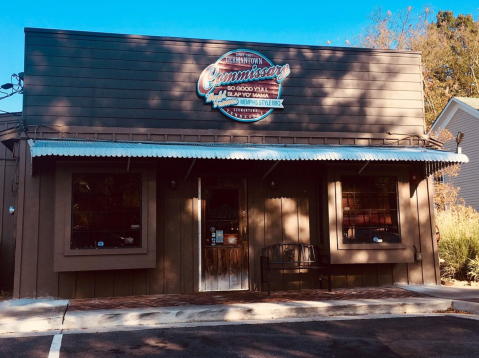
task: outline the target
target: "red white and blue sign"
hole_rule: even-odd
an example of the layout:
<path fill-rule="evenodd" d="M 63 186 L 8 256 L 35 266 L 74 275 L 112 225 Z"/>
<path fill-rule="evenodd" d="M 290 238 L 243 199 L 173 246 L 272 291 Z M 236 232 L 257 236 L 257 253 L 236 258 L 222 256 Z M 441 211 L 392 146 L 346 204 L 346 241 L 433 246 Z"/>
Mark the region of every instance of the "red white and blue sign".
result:
<path fill-rule="evenodd" d="M 197 91 L 198 95 L 205 98 L 205 103 L 211 103 L 213 108 L 217 108 L 230 118 L 242 122 L 253 122 L 261 120 L 270 114 L 274 109 L 283 108 L 283 99 L 280 99 L 282 83 L 290 73 L 290 64 L 280 65 L 275 65 L 263 55 L 255 51 L 244 49 L 237 49 L 229 52 L 220 57 L 217 61 L 204 69 L 198 80 Z"/>

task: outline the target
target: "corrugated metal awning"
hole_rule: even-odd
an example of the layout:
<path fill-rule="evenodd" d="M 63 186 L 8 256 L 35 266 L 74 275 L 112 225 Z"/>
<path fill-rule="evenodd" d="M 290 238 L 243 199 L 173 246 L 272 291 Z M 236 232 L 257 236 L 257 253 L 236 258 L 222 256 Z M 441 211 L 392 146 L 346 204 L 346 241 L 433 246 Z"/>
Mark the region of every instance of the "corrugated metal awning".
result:
<path fill-rule="evenodd" d="M 111 157 L 138 157 L 181 158 L 224 159 L 249 160 L 290 160 L 351 161 L 411 161 L 434 162 L 466 163 L 469 161 L 466 155 L 432 149 L 415 147 L 392 147 L 378 146 L 374 147 L 360 146 L 320 145 L 299 145 L 295 144 L 285 145 L 240 144 L 232 143 L 222 144 L 153 142 L 149 143 L 100 141 L 62 140 L 43 140 L 29 141 L 32 157 L 49 156 Z"/>
<path fill-rule="evenodd" d="M 182 143 L 154 142 L 150 143 L 126 142 L 54 139 L 52 140 L 43 140 L 29 141 L 32 157 L 51 156 L 86 157 L 139 157 L 162 158 L 180 158 L 244 160 L 305 161 L 384 161 L 417 162 L 436 163 L 435 167 L 441 167 L 453 164 L 468 163 L 467 155 L 431 149 L 417 147 L 353 146 L 329 145 L 300 145 L 296 144 L 284 145 L 275 144 L 265 145 L 261 144 L 213 143 Z"/>

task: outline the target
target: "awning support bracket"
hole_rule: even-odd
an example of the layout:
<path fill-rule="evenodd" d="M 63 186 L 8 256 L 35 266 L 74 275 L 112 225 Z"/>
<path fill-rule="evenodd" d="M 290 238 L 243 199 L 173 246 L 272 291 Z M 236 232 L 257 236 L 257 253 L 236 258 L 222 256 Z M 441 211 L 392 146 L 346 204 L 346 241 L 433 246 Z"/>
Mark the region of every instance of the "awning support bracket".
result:
<path fill-rule="evenodd" d="M 129 172 L 130 168 L 130 161 L 131 157 L 128 157 L 127 166 L 127 172 Z"/>
<path fill-rule="evenodd" d="M 184 179 L 186 181 L 189 176 L 189 175 L 191 172 L 196 161 L 196 158 L 194 158 L 191 163 L 187 172 Z"/>
<path fill-rule="evenodd" d="M 369 163 L 371 161 L 368 160 L 361 168 L 358 173 L 358 174 L 362 174 L 361 173 L 366 167 Z"/>
<path fill-rule="evenodd" d="M 263 176 L 262 179 L 263 181 L 271 172 L 280 162 L 279 160 L 275 162 Z"/>

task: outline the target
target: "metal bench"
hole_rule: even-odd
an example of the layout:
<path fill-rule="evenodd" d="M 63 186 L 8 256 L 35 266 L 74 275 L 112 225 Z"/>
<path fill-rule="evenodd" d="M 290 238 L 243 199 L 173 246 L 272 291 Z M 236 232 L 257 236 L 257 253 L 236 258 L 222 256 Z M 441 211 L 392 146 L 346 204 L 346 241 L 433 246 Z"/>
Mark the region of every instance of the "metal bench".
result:
<path fill-rule="evenodd" d="M 262 248 L 260 259 L 261 271 L 261 291 L 264 291 L 264 284 L 267 284 L 268 290 L 268 294 L 270 294 L 270 270 L 287 270 L 310 269 L 318 270 L 321 290 L 323 287 L 323 281 L 327 276 L 328 284 L 328 289 L 331 293 L 331 279 L 330 258 L 330 254 L 320 254 L 319 247 L 310 244 L 292 243 L 278 243 Z"/>

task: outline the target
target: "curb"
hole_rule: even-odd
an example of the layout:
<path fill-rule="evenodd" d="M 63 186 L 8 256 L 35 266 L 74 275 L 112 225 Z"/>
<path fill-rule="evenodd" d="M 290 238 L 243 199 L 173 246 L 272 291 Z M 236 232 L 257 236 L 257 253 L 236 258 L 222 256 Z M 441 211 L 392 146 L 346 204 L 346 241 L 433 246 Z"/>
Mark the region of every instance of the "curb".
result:
<path fill-rule="evenodd" d="M 47 332 L 51 332 L 51 334 L 56 334 L 61 332 L 62 330 L 63 312 L 60 316 L 52 317 L 41 317 L 41 316 L 22 319 L 4 323 L 5 322 L 0 322 L 0 335 L 5 334 L 28 333 Z"/>
<path fill-rule="evenodd" d="M 413 298 L 409 299 L 397 299 L 333 301 L 320 302 L 307 301 L 279 303 L 266 303 L 180 307 L 167 307 L 126 310 L 120 309 L 113 310 L 83 311 L 66 312 L 62 331 L 75 330 L 112 328 L 116 327 L 158 326 L 182 323 L 217 322 L 223 321 L 231 322 L 263 320 L 271 321 L 288 318 L 305 318 L 335 316 L 349 316 L 379 314 L 399 314 L 424 313 L 447 310 L 452 304 L 451 300 L 439 299 L 432 299 Z"/>
<path fill-rule="evenodd" d="M 42 332 L 48 331 L 57 332 L 61 331 L 64 317 L 68 304 L 69 300 L 37 299 L 22 299 L 0 302 L 0 334 L 11 333 Z"/>
<path fill-rule="evenodd" d="M 452 300 L 452 309 L 460 311 L 465 311 L 475 315 L 479 315 L 479 303 L 463 301 L 456 300 Z"/>
<path fill-rule="evenodd" d="M 0 334 L 7 334 L 39 332 L 54 334 L 62 332 L 91 330 L 151 327 L 166 327 L 179 324 L 199 323 L 204 324 L 222 322 L 260 322 L 265 323 L 288 319 L 309 319 L 339 316 L 424 314 L 436 311 L 445 311 L 450 308 L 467 311 L 479 315 L 479 304 L 475 303 L 436 298 L 404 298 L 400 299 L 380 299 L 321 301 L 300 301 L 276 303 L 261 303 L 199 306 L 159 307 L 152 308 L 124 309 L 85 311 L 66 311 L 68 301 L 53 300 L 40 302 L 36 301 L 29 304 L 16 303 L 5 307 L 0 307 Z"/>

